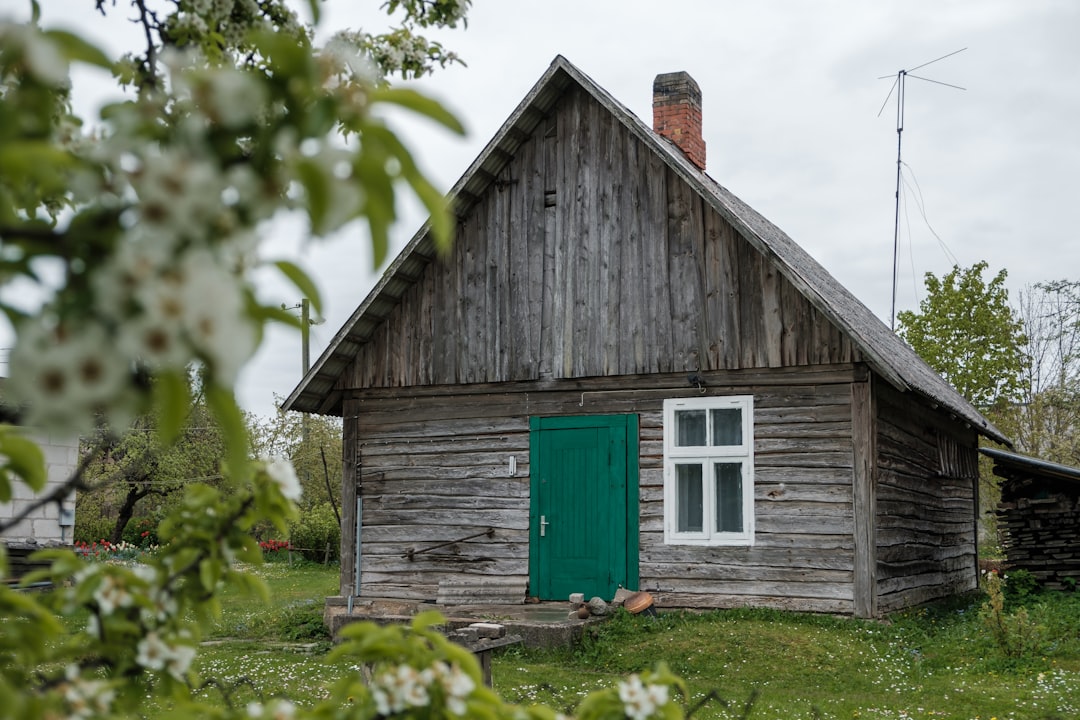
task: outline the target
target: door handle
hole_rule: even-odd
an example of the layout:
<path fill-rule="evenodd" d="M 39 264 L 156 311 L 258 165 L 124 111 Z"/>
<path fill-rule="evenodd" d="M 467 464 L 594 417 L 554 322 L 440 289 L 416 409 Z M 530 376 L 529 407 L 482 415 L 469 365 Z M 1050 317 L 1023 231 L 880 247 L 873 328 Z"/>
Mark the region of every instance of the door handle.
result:
<path fill-rule="evenodd" d="M 546 520 L 546 516 L 541 515 L 540 522 L 540 536 L 545 538 L 546 534 L 546 528 L 550 523 Z"/>

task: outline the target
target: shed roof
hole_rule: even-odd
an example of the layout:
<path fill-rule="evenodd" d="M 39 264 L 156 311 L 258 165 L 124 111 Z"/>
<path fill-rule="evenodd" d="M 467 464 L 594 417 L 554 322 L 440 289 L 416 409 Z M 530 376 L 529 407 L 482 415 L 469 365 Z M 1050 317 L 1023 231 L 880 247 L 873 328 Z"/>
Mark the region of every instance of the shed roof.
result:
<path fill-rule="evenodd" d="M 1043 460 L 1011 452 L 993 448 L 980 448 L 980 452 L 994 460 L 995 464 L 995 474 L 1007 478 L 1042 478 L 1067 481 L 1080 484 L 1080 468 Z"/>
<path fill-rule="evenodd" d="M 849 336 L 874 370 L 899 390 L 916 392 L 972 426 L 979 434 L 1009 445 L 1009 440 L 850 292 L 786 234 L 686 159 L 683 154 L 565 58 L 558 56 L 447 195 L 453 212 L 462 218 L 490 186 L 570 85 L 579 85 L 653 151 L 764 256 L 834 324 Z M 341 394 L 335 384 L 360 349 L 437 254 L 426 222 L 392 263 L 284 403 L 283 409 L 328 414 L 341 414 Z"/>

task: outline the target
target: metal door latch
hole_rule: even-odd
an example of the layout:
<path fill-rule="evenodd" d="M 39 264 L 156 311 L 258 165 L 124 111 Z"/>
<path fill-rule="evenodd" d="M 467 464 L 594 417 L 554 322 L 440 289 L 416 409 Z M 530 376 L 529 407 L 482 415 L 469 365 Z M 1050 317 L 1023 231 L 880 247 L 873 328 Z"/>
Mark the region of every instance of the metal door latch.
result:
<path fill-rule="evenodd" d="M 546 516 L 541 515 L 540 522 L 540 536 L 542 537 L 546 536 L 546 528 L 550 523 L 546 520 Z"/>

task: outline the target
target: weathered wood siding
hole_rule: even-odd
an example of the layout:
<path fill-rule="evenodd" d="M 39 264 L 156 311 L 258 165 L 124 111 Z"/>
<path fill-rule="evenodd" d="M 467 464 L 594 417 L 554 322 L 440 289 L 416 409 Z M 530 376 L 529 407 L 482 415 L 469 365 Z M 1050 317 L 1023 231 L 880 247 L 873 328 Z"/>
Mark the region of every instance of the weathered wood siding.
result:
<path fill-rule="evenodd" d="M 429 264 L 341 379 L 341 389 L 487 383 L 857 362 L 861 359 L 849 340 L 658 157 L 580 88 L 570 91 L 554 112 L 522 146 L 488 191 L 461 220 L 451 254 Z"/>
<path fill-rule="evenodd" d="M 876 528 L 878 612 L 887 612 L 975 588 L 977 583 L 976 512 L 976 477 L 941 476 L 940 436 L 952 438 L 951 451 L 971 455 L 959 465 L 977 467 L 977 437 L 975 431 L 932 410 L 909 394 L 903 395 L 883 382 L 875 385 L 878 418 L 878 467 Z"/>
<path fill-rule="evenodd" d="M 681 375 L 442 388 L 361 391 L 355 401 L 363 501 L 362 595 L 433 600 L 440 582 L 472 575 L 528 578 L 529 416 L 638 413 L 640 423 L 640 586 L 658 591 L 662 604 L 705 607 L 755 605 L 827 612 L 851 612 L 853 561 L 849 366 L 704 374 L 710 393 L 754 395 L 756 537 L 754 547 L 665 546 L 663 540 L 663 458 L 662 399 L 696 394 Z M 482 537 L 408 558 L 407 553 L 481 532 L 494 527 L 494 538 Z M 509 476 L 509 456 L 516 457 L 517 475 Z"/>

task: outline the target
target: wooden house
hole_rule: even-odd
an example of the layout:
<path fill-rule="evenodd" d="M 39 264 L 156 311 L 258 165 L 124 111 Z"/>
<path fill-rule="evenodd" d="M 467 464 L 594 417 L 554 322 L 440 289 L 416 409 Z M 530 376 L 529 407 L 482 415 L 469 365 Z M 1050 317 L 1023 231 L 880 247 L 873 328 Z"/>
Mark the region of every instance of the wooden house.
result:
<path fill-rule="evenodd" d="M 1042 586 L 1054 589 L 1076 589 L 1080 579 L 1080 468 L 1050 462 L 998 449 L 982 448 L 982 452 L 994 461 L 994 474 L 1001 478 L 1001 499 L 996 513 L 1006 559 L 1007 568 L 1028 570 Z"/>
<path fill-rule="evenodd" d="M 459 228 L 450 254 L 439 257 L 425 227 L 416 234 L 287 399 L 286 409 L 344 417 L 342 596 L 415 600 L 566 599 L 571 592 L 611 598 L 618 586 L 652 591 L 661 607 L 760 606 L 870 616 L 976 587 L 977 435 L 1008 442 L 994 427 L 790 238 L 705 173 L 700 90 L 687 73 L 661 74 L 654 83 L 654 125 L 651 129 L 567 60 L 557 58 L 449 193 Z"/>

